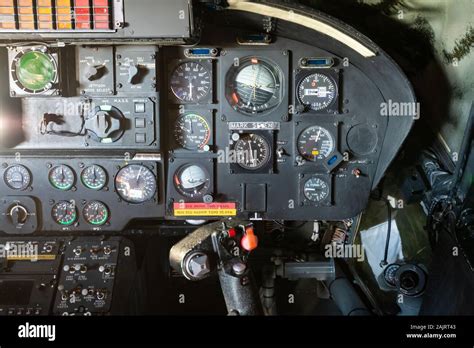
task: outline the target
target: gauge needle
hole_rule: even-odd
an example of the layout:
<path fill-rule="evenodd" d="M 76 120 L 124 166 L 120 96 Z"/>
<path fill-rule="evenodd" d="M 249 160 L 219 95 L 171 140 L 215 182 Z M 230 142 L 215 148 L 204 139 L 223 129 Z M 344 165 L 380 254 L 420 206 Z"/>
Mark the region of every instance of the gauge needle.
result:
<path fill-rule="evenodd" d="M 189 99 L 192 100 L 193 98 L 193 89 L 194 87 L 191 81 L 190 80 L 189 87 Z"/>
<path fill-rule="evenodd" d="M 253 163 L 254 163 L 255 160 L 253 156 L 252 143 L 250 139 L 249 141 L 249 147 L 250 155 L 249 153 L 250 157 L 250 162 Z"/>
<path fill-rule="evenodd" d="M 317 134 L 316 140 L 315 141 L 316 143 L 319 142 L 321 135 L 321 130 L 319 130 Z"/>
<path fill-rule="evenodd" d="M 143 168 L 141 166 L 140 169 L 136 178 L 137 182 L 139 181 L 142 171 Z"/>

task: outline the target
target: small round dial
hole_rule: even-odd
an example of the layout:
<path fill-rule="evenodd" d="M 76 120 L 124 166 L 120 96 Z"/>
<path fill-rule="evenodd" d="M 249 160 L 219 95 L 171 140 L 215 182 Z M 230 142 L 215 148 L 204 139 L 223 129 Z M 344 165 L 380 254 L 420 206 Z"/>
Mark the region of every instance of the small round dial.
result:
<path fill-rule="evenodd" d="M 21 165 L 12 165 L 5 170 L 4 177 L 4 181 L 8 187 L 14 190 L 26 190 L 30 186 L 31 182 L 31 176 L 29 170 L 25 167 Z"/>
<path fill-rule="evenodd" d="M 105 187 L 107 180 L 107 175 L 105 170 L 100 166 L 96 165 L 92 165 L 84 169 L 81 174 L 81 180 L 84 185 L 88 188 L 94 190 L 100 190 Z"/>
<path fill-rule="evenodd" d="M 329 197 L 330 193 L 330 188 L 327 182 L 320 178 L 314 177 L 306 181 L 304 188 L 304 194 L 307 200 L 318 203 L 324 201 Z"/>
<path fill-rule="evenodd" d="M 298 139 L 298 149 L 300 153 L 306 160 L 311 161 L 323 160 L 329 157 L 330 154 L 334 152 L 335 148 L 335 142 L 333 137 L 330 132 L 326 129 L 317 125 L 312 127 L 308 128 L 301 133 Z"/>
<path fill-rule="evenodd" d="M 212 87 L 211 74 L 209 70 L 202 64 L 198 62 L 184 62 L 177 67 L 172 74 L 170 82 L 171 89 L 176 98 L 184 102 L 198 102 L 205 98 L 210 92 Z"/>
<path fill-rule="evenodd" d="M 174 134 L 177 142 L 184 148 L 190 150 L 202 150 L 209 143 L 211 135 L 210 127 L 206 119 L 199 115 L 195 114 L 187 114 L 182 116 L 176 121 Z"/>
<path fill-rule="evenodd" d="M 57 189 L 65 191 L 70 190 L 73 186 L 75 182 L 75 175 L 73 169 L 68 166 L 64 165 L 59 165 L 50 170 L 49 175 L 49 180 L 53 187 Z"/>
<path fill-rule="evenodd" d="M 66 226 L 70 226 L 74 224 L 77 220 L 77 211 L 76 206 L 73 202 L 63 201 L 65 202 L 60 202 L 55 205 L 52 210 L 52 216 L 55 222 L 60 225 Z"/>
<path fill-rule="evenodd" d="M 98 201 L 94 201 L 86 204 L 83 210 L 83 214 L 86 221 L 90 224 L 96 226 L 101 226 L 108 222 L 109 216 L 109 211 L 107 207 L 104 203 Z"/>
<path fill-rule="evenodd" d="M 175 173 L 174 177 L 174 181 L 176 189 L 184 196 L 192 198 L 202 197 L 208 193 L 210 186 L 210 177 L 208 171 L 199 165 L 191 164 L 182 167 Z"/>
<path fill-rule="evenodd" d="M 227 84 L 228 85 L 227 98 L 229 102 L 236 110 L 245 114 L 256 114 L 265 112 L 279 105 L 281 101 L 281 73 L 278 67 L 261 59 L 253 57 L 242 60 L 239 66 L 234 68 L 229 72 Z"/>
<path fill-rule="evenodd" d="M 127 202 L 136 204 L 143 203 L 152 199 L 156 193 L 157 187 L 156 178 L 152 171 L 143 165 L 128 165 L 120 170 L 116 177 L 115 182 L 116 189 L 121 198 Z"/>
<path fill-rule="evenodd" d="M 326 109 L 333 103 L 337 95 L 337 89 L 336 84 L 329 76 L 319 73 L 315 73 L 304 78 L 300 83 L 298 89 L 298 96 L 301 103 L 306 106 L 315 111 Z"/>
<path fill-rule="evenodd" d="M 270 146 L 267 140 L 263 137 L 259 135 L 255 134 L 244 134 L 235 144 L 234 150 L 236 154 L 237 162 L 242 168 L 249 170 L 257 170 L 265 166 L 269 161 L 271 157 Z"/>

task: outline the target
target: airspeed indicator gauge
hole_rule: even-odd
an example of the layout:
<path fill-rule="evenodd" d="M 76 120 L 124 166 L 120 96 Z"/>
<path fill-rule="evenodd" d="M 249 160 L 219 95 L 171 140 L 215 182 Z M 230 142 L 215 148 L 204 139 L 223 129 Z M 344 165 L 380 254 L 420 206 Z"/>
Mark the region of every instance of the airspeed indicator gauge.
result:
<path fill-rule="evenodd" d="M 212 79 L 210 70 L 202 64 L 198 62 L 183 62 L 173 72 L 170 81 L 170 88 L 176 98 L 182 102 L 191 103 L 197 103 L 204 99 L 210 94 L 212 87 Z"/>
<path fill-rule="evenodd" d="M 297 147 L 300 154 L 303 158 L 309 161 L 314 162 L 321 160 L 327 159 L 335 150 L 335 142 L 334 138 L 330 132 L 326 129 L 320 126 L 314 126 L 309 128 L 308 128 L 301 133 L 298 139 Z"/>

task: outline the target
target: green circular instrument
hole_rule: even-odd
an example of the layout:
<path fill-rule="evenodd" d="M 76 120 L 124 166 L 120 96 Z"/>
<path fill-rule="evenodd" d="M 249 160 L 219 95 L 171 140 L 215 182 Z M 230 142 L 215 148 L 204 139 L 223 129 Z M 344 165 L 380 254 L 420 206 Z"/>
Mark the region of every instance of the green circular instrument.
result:
<path fill-rule="evenodd" d="M 44 53 L 36 51 L 30 51 L 21 56 L 16 63 L 16 73 L 19 83 L 26 88 L 33 91 L 45 90 L 51 88 L 52 84 L 55 80 L 56 76 L 56 67 L 53 59 L 48 55 Z"/>

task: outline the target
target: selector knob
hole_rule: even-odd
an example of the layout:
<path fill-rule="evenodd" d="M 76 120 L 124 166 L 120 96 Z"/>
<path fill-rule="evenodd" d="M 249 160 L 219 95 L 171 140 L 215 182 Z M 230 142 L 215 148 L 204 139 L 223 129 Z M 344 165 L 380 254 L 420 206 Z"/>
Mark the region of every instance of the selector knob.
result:
<path fill-rule="evenodd" d="M 99 79 L 105 74 L 105 69 L 106 71 L 105 65 L 96 65 L 94 66 L 88 65 L 85 70 L 85 77 L 90 81 L 98 80 Z"/>
<path fill-rule="evenodd" d="M 138 65 L 130 65 L 128 71 L 128 77 L 129 75 L 128 81 L 129 83 L 134 84 L 134 80 L 140 75 L 140 69 Z"/>
<path fill-rule="evenodd" d="M 9 213 L 12 223 L 17 226 L 21 226 L 25 224 L 28 218 L 28 212 L 26 208 L 21 205 L 15 205 L 10 209 Z"/>

